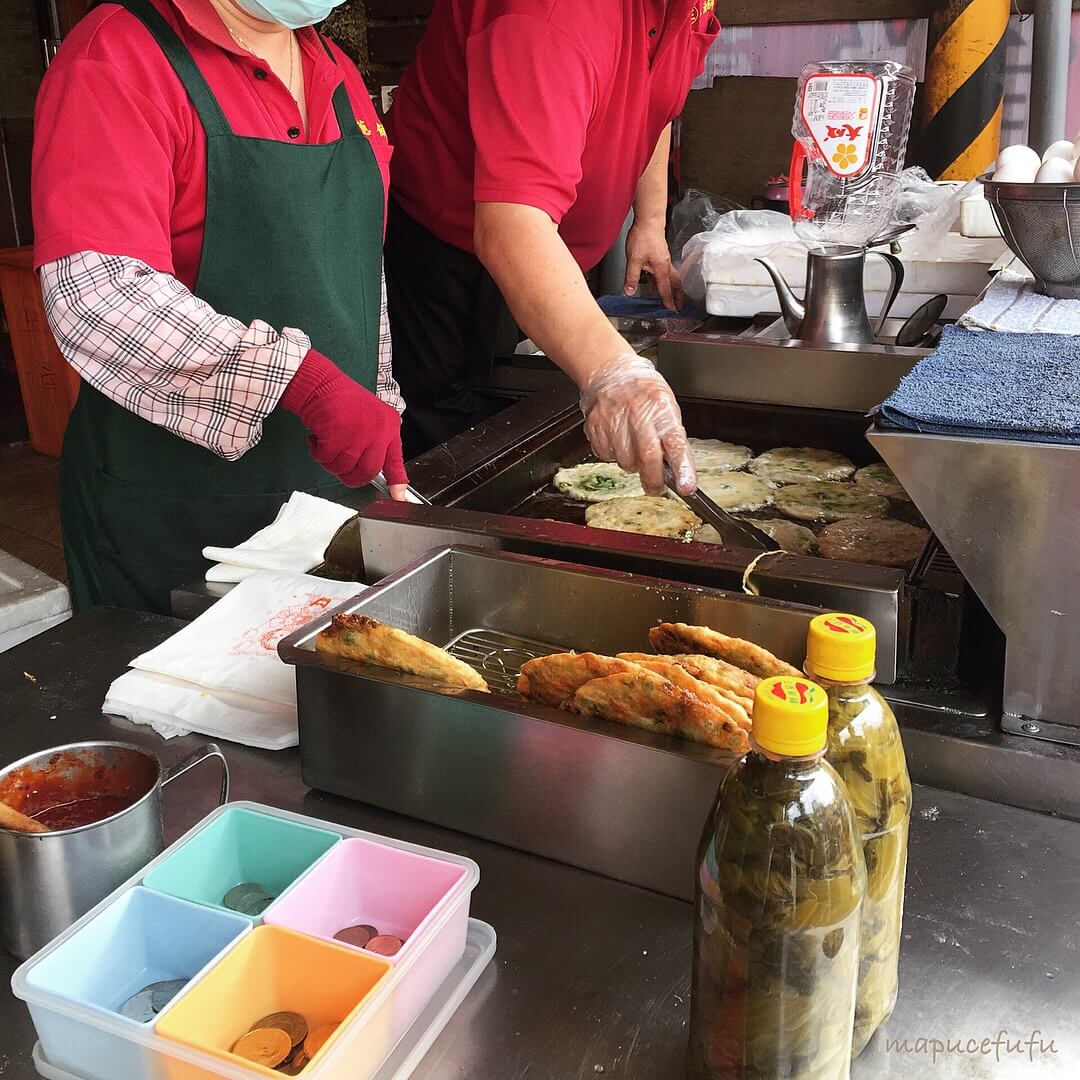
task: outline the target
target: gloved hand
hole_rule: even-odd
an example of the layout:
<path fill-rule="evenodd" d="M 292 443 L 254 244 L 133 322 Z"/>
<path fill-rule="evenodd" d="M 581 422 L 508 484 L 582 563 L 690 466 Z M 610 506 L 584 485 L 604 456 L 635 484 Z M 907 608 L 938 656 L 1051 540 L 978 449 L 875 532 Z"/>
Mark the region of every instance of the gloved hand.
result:
<path fill-rule="evenodd" d="M 308 431 L 311 454 L 318 463 L 349 487 L 365 486 L 381 471 L 390 485 L 407 484 L 400 433 L 400 418 L 396 410 L 351 379 L 331 361 L 314 350 L 310 350 L 282 396 L 280 405 L 297 416 Z"/>
<path fill-rule="evenodd" d="M 628 352 L 593 373 L 581 392 L 581 408 L 586 417 L 585 430 L 595 454 L 603 460 L 615 460 L 623 469 L 639 472 L 643 486 L 648 494 L 662 494 L 665 488 L 663 466 L 665 458 L 671 468 L 679 494 L 692 494 L 697 486 L 693 457 L 683 425 L 680 408 L 669 386 L 650 361 Z"/>

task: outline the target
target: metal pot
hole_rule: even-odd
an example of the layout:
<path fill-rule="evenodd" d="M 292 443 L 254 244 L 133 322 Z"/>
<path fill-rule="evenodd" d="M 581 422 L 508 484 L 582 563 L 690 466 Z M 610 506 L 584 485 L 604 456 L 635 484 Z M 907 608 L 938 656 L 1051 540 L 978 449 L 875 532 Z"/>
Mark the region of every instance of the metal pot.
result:
<path fill-rule="evenodd" d="M 229 769 L 221 750 L 212 742 L 167 770 L 153 752 L 122 742 L 86 742 L 50 749 L 28 756 L 0 770 L 0 798 L 20 810 L 35 787 L 46 781 L 52 786 L 78 776 L 91 776 L 107 790 L 122 790 L 136 800 L 125 809 L 100 821 L 67 830 L 30 834 L 0 828 L 0 944 L 18 958 L 26 960 L 164 850 L 161 798 L 162 788 L 196 765 L 215 757 L 221 762 L 222 781 L 218 806 L 229 799 Z"/>

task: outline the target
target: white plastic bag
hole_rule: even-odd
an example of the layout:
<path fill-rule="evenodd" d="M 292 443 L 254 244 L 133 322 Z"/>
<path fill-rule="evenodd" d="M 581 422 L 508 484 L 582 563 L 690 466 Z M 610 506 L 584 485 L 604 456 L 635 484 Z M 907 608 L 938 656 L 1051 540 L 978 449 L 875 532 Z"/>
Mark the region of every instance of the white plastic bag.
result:
<path fill-rule="evenodd" d="M 921 167 L 913 167 L 904 171 L 901 177 L 902 184 L 894 215 L 896 223 L 916 223 L 916 231 L 901 238 L 902 258 L 906 261 L 932 262 L 941 259 L 946 238 L 952 230 L 960 213 L 961 203 L 979 187 L 976 181 L 965 182 L 934 182 Z M 972 244 L 970 250 L 957 249 L 955 240 L 950 244 L 949 259 L 975 261 L 979 250 L 979 244 Z"/>
<path fill-rule="evenodd" d="M 732 270 L 744 265 L 753 275 L 749 280 L 757 278 L 754 258 L 804 253 L 806 248 L 796 235 L 790 217 L 782 213 L 765 210 L 735 210 L 721 216 L 711 230 L 692 237 L 684 247 L 682 269 L 683 286 L 688 296 L 699 302 L 705 298 L 707 282 L 714 279 L 721 268 L 726 269 L 728 281 Z"/>
<path fill-rule="evenodd" d="M 670 234 L 670 247 L 672 259 L 676 268 L 680 268 L 686 243 L 695 235 L 712 230 L 722 215 L 741 208 L 737 203 L 723 197 L 699 189 L 688 189 L 671 211 Z"/>

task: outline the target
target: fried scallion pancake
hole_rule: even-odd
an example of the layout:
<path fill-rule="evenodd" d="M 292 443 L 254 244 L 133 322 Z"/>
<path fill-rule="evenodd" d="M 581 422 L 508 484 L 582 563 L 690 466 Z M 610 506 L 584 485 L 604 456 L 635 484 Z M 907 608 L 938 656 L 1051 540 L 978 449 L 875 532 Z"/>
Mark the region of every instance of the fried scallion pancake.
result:
<path fill-rule="evenodd" d="M 330 627 L 318 634 L 315 645 L 317 651 L 419 676 L 443 686 L 488 691 L 487 683 L 476 670 L 440 648 L 415 636 L 365 615 L 345 614 L 334 616 Z"/>
<path fill-rule="evenodd" d="M 724 713 L 654 672 L 639 668 L 634 671 L 596 679 L 581 686 L 567 706 L 568 710 L 590 718 L 609 721 L 663 734 L 678 736 L 740 754 L 749 749 L 748 734 Z"/>
<path fill-rule="evenodd" d="M 748 672 L 722 660 L 701 655 L 687 654 L 662 655 L 638 653 L 619 653 L 619 658 L 635 662 L 663 660 L 675 662 L 695 678 L 716 688 L 745 708 L 748 712 L 752 712 L 754 696 L 759 679 Z"/>
<path fill-rule="evenodd" d="M 694 653 L 721 659 L 761 678 L 784 675 L 803 675 L 798 669 L 778 658 L 762 647 L 739 638 L 730 637 L 710 628 L 679 623 L 663 623 L 650 630 L 650 643 L 659 653 L 672 654 Z"/>
<path fill-rule="evenodd" d="M 527 661 L 522 667 L 517 685 L 518 693 L 528 700 L 547 705 L 559 707 L 570 700 L 581 686 L 594 679 L 632 671 L 635 665 L 624 660 L 588 652 L 578 653 L 568 652 L 541 657 Z"/>
<path fill-rule="evenodd" d="M 751 726 L 750 714 L 742 705 L 730 699 L 718 688 L 696 678 L 682 666 L 675 662 L 666 658 L 659 658 L 655 660 L 643 660 L 637 662 L 639 666 L 658 674 L 672 682 L 675 686 L 688 691 L 704 702 L 718 709 L 745 730 L 750 730 Z"/>

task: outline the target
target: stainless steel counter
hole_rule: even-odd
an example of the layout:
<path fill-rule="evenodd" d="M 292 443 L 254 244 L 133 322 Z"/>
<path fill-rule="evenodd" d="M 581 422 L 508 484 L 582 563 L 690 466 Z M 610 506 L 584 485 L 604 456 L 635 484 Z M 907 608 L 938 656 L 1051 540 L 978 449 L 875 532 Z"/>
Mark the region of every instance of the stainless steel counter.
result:
<path fill-rule="evenodd" d="M 482 867 L 472 912 L 495 925 L 500 939 L 495 961 L 416 1073 L 417 1080 L 595 1080 L 596 1076 L 641 1080 L 680 1080 L 685 1050 L 692 919 L 686 904 L 502 847 L 303 789 L 296 752 L 255 752 L 227 746 L 237 799 L 255 800 L 469 855 Z M 1080 825 L 922 786 L 916 792 L 899 1003 L 895 1015 L 851 1070 L 854 1080 L 1019 1080 L 1080 1075 L 1080 1036 L 1075 1019 L 1080 1003 Z M 199 741 L 191 738 L 164 744 L 151 733 L 102 718 L 98 709 L 106 687 L 130 657 L 160 642 L 180 624 L 168 619 L 117 611 L 87 613 L 0 657 L 0 763 L 58 743 L 96 737 L 126 738 L 155 748 L 165 761 L 177 760 Z M 0 988 L 0 1079 L 31 1080 L 33 1032 L 27 1012 Z M 166 798 L 166 833 L 170 840 L 197 821 L 213 801 L 213 777 L 194 772 Z M 993 1044 L 1003 1029 L 1011 1041 L 1025 1040 L 1022 1054 Z M 1037 1030 L 1047 1047 L 1028 1056 L 1027 1041 Z M 16 962 L 0 958 L 5 984 Z M 936 1053 L 934 1039 L 954 1046 Z M 886 1037 L 908 1044 L 888 1049 Z"/>

